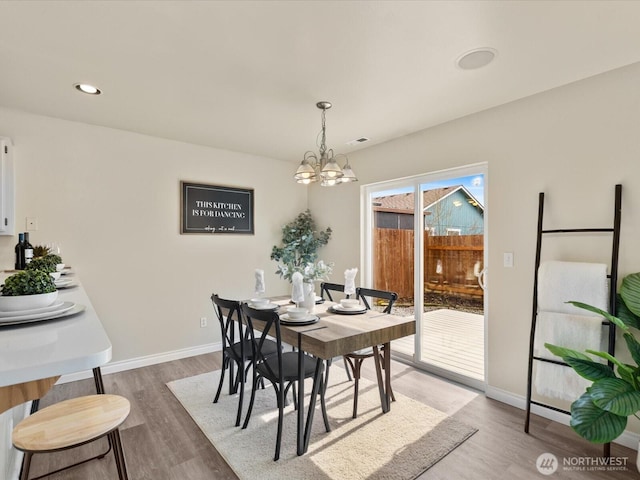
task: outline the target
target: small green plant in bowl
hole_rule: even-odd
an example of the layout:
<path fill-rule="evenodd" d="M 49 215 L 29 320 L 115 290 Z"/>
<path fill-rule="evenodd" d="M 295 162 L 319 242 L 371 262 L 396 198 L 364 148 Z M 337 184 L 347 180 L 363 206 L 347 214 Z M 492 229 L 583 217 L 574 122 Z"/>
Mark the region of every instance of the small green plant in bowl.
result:
<path fill-rule="evenodd" d="M 57 265 L 62 263 L 60 256 L 56 255 L 49 254 L 41 257 L 34 258 L 31 262 L 26 265 L 26 270 L 40 270 L 44 271 L 48 273 L 53 273 L 57 271 Z"/>
<path fill-rule="evenodd" d="M 35 269 L 36 270 L 25 270 L 16 274 L 7 277 L 4 284 L 1 288 L 0 303 L 0 311 L 16 311 L 32 309 L 44 307 L 51 305 L 57 298 L 58 292 L 52 278 L 49 273 L 44 271 Z"/>

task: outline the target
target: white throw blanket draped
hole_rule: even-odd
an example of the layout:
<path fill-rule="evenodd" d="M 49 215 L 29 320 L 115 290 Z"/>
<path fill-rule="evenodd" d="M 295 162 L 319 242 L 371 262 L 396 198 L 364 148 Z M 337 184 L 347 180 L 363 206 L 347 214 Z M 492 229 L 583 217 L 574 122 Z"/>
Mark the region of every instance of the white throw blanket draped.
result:
<path fill-rule="evenodd" d="M 569 301 L 578 301 L 592 305 L 606 311 L 608 307 L 608 289 L 606 271 L 606 265 L 574 262 L 543 262 L 538 272 L 538 310 L 534 343 L 534 355 L 545 358 L 561 361 L 544 347 L 544 342 L 573 349 L 582 352 L 587 349 L 602 350 L 602 317 L 590 312 L 565 303 Z M 548 397 L 573 401 L 583 394 L 590 382 L 582 378 L 569 367 L 545 362 L 536 362 L 535 386 L 538 393 Z"/>

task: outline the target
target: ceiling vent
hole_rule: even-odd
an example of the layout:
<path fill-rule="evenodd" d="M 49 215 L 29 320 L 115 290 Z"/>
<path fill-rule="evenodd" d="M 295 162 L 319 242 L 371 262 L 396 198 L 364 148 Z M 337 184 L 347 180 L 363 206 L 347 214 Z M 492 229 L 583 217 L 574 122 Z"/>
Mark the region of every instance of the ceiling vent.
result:
<path fill-rule="evenodd" d="M 348 142 L 345 144 L 352 146 L 350 145 L 355 145 L 363 143 L 370 141 L 370 139 L 366 137 L 361 137 L 356 139 L 355 139 Z"/>

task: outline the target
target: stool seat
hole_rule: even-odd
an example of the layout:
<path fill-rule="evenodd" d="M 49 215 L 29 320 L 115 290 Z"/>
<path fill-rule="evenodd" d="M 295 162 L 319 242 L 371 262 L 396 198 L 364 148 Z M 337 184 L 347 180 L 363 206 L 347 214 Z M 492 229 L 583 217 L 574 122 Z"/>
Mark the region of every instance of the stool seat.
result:
<path fill-rule="evenodd" d="M 24 452 L 21 480 L 28 480 L 31 460 L 34 454 L 58 451 L 79 446 L 107 436 L 109 441 L 109 450 L 105 453 L 49 473 L 55 473 L 97 458 L 101 458 L 113 448 L 119 480 L 128 480 L 124 455 L 118 429 L 130 413 L 130 402 L 125 398 L 117 395 L 99 394 L 70 399 L 49 406 L 35 413 L 18 423 L 12 433 L 12 441 L 15 448 Z"/>

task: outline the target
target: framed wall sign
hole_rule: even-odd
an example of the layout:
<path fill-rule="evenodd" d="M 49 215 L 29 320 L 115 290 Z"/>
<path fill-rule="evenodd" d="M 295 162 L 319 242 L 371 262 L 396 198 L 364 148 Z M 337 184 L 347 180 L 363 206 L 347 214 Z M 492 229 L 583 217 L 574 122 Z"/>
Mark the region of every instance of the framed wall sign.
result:
<path fill-rule="evenodd" d="M 181 181 L 181 234 L 198 233 L 217 234 L 221 233 L 240 234 L 254 234 L 254 190 L 250 189 L 190 183 Z"/>

